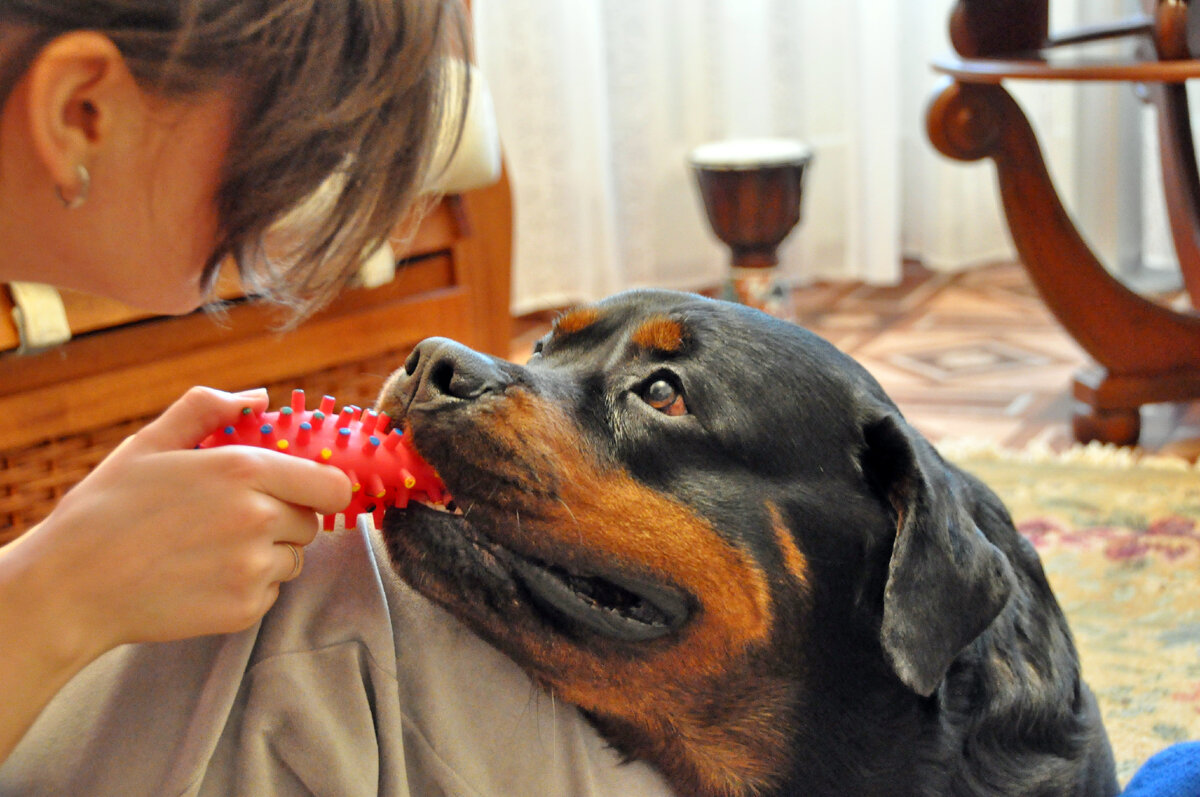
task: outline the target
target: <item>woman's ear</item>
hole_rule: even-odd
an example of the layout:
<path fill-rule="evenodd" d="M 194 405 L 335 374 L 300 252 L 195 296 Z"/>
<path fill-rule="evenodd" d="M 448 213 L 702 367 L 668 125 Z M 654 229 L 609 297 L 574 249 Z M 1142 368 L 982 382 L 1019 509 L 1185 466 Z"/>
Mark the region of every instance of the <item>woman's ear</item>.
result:
<path fill-rule="evenodd" d="M 27 110 L 30 136 L 35 153 L 61 193 L 74 193 L 80 186 L 80 167 L 90 170 L 104 149 L 109 146 L 118 127 L 117 120 L 139 111 L 142 106 L 142 94 L 121 53 L 111 40 L 99 33 L 82 31 L 64 34 L 48 43 L 33 61 L 27 73 Z"/>

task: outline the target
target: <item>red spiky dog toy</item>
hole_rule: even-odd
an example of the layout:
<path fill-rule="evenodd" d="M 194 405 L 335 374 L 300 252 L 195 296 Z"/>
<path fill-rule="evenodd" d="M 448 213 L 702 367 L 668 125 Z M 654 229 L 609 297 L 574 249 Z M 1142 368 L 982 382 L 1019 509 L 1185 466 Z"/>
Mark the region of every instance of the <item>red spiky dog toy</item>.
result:
<path fill-rule="evenodd" d="M 390 420 L 388 416 L 353 406 L 344 407 L 334 415 L 335 398 L 324 395 L 317 410 L 306 410 L 304 391 L 294 390 L 291 405 L 274 412 L 254 413 L 247 407 L 238 423 L 217 430 L 199 444 L 201 449 L 236 444 L 273 449 L 338 467 L 350 477 L 354 489 L 352 501 L 342 513 L 347 526 L 352 526 L 360 513 L 372 514 L 377 528 L 387 507 L 406 507 L 411 499 L 443 505 L 448 497 L 440 477 L 415 451 L 406 437 L 396 428 L 384 435 Z M 324 529 L 334 528 L 336 515 L 325 515 Z"/>

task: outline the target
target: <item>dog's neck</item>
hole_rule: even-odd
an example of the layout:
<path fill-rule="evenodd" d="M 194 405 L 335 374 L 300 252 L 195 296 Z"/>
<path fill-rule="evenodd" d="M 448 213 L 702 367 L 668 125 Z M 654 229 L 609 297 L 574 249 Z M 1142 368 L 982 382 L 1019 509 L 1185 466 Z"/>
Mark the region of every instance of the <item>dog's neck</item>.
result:
<path fill-rule="evenodd" d="M 713 688 L 702 703 L 693 703 L 695 710 L 682 715 L 668 716 L 646 713 L 633 718 L 588 713 L 588 717 L 606 739 L 627 758 L 644 760 L 654 764 L 680 794 L 714 797 L 773 794 L 782 783 L 781 774 L 787 772 L 794 747 L 793 730 L 796 726 L 796 685 L 785 680 L 756 677 L 741 683 Z"/>
<path fill-rule="evenodd" d="M 905 785 L 928 783 L 931 776 L 950 782 L 974 781 L 970 772 L 954 773 L 958 751 L 925 746 L 942 713 L 957 711 L 955 694 L 980 681 L 979 672 L 999 666 L 1014 666 L 1027 676 L 1009 695 L 985 695 L 985 705 L 974 704 L 975 720 L 962 726 L 966 736 L 992 737 L 996 728 L 1012 728 L 1012 711 L 1037 713 L 1048 700 L 1070 711 L 1069 696 L 1040 694 L 1038 684 L 1078 684 L 1077 673 L 1040 672 L 1045 662 L 1033 662 L 1016 651 L 997 651 L 984 638 L 950 674 L 944 687 L 931 698 L 922 698 L 905 687 L 880 663 L 832 661 L 825 676 L 811 670 L 804 683 L 783 677 L 735 679 L 713 688 L 692 714 L 671 716 L 643 714 L 635 718 L 587 714 L 604 737 L 624 756 L 653 763 L 678 793 L 709 797 L 756 797 L 792 795 L 905 794 Z M 860 780 L 848 784 L 848 773 L 854 773 Z M 981 681 L 997 682 L 994 671 Z M 997 761 L 1010 759 L 1000 749 Z M 936 771 L 917 774 L 933 765 Z"/>
<path fill-rule="evenodd" d="M 587 715 L 600 732 L 624 757 L 651 762 L 678 793 L 706 797 L 782 797 L 786 795 L 903 794 L 894 788 L 915 767 L 911 756 L 894 754 L 907 747 L 896 742 L 903 737 L 917 738 L 925 721 L 918 697 L 899 688 L 874 692 L 879 700 L 860 703 L 863 694 L 842 697 L 829 693 L 802 702 L 797 684 L 778 681 L 775 689 L 714 700 L 704 716 L 646 718 L 636 721 L 608 716 Z M 877 750 L 877 757 L 864 768 L 860 757 L 865 749 Z M 860 774 L 862 789 L 846 782 L 848 771 Z"/>

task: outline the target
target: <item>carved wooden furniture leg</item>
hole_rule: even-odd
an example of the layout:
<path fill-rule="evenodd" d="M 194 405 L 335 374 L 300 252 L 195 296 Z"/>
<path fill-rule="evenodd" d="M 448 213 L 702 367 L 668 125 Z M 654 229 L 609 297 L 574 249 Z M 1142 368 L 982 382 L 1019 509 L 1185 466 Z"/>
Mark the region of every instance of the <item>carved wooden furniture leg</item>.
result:
<path fill-rule="evenodd" d="M 1176 312 L 1138 296 L 1109 274 L 1081 237 L 1057 195 L 1033 131 L 1018 104 L 999 83 L 967 83 L 952 81 L 932 99 L 927 118 L 928 134 L 935 147 L 948 157 L 969 161 L 989 157 L 995 162 L 1002 201 L 1015 247 L 1046 304 L 1072 336 L 1097 364 L 1076 374 L 1074 432 L 1079 441 L 1098 440 L 1124 445 L 1136 443 L 1140 430 L 1139 407 L 1149 403 L 1200 398 L 1200 315 Z"/>

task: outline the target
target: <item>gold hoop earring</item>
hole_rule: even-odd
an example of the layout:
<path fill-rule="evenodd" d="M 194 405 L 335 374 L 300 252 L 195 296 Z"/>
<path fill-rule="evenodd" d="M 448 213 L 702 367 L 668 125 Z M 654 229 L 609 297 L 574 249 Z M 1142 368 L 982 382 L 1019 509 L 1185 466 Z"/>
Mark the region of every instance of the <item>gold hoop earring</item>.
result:
<path fill-rule="evenodd" d="M 76 164 L 76 171 L 79 184 L 75 196 L 69 199 L 65 196 L 61 186 L 55 184 L 55 193 L 68 211 L 82 206 L 87 199 L 90 189 L 91 177 L 86 167 L 81 164 Z"/>

